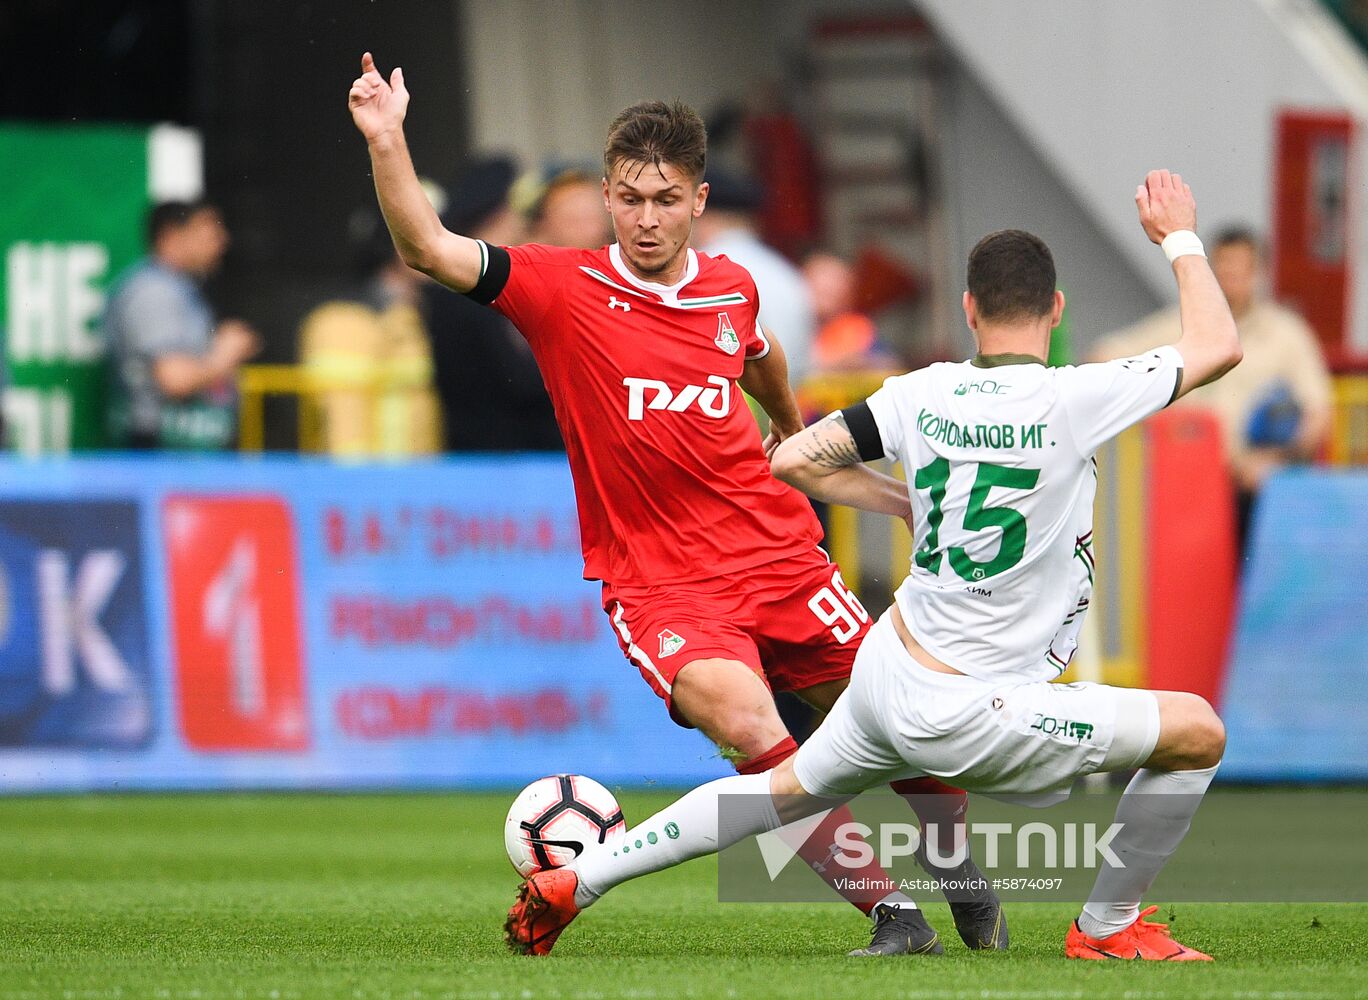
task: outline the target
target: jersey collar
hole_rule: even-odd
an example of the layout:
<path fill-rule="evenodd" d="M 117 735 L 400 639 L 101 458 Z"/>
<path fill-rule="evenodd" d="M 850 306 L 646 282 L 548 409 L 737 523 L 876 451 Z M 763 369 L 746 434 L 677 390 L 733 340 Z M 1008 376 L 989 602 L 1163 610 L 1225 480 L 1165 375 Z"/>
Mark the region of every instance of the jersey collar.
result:
<path fill-rule="evenodd" d="M 1038 357 L 1026 354 L 1010 353 L 988 355 L 978 354 L 970 361 L 973 366 L 981 368 L 990 368 L 1013 365 L 1030 364 L 1045 365 L 1045 361 Z"/>
<path fill-rule="evenodd" d="M 666 305 L 679 305 L 679 292 L 698 276 L 699 266 L 697 255 L 692 248 L 686 248 L 686 264 L 683 274 L 678 282 L 668 285 L 642 280 L 631 271 L 623 258 L 619 244 L 615 243 L 609 247 L 610 261 L 618 276 L 636 288 L 658 295 Z"/>

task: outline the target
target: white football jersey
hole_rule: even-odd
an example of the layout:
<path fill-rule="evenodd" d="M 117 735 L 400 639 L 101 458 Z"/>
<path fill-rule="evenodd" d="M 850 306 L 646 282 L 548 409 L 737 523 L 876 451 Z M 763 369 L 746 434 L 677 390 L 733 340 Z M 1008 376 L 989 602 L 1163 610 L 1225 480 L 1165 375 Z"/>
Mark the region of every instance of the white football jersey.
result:
<path fill-rule="evenodd" d="M 1110 438 L 1167 405 L 1175 396 L 1182 369 L 1182 356 L 1171 345 L 1130 359 L 1054 369 L 1018 356 L 939 364 L 888 379 L 868 400 L 887 458 L 902 462 L 915 514 L 914 552 L 910 574 L 897 590 L 896 600 L 910 631 L 929 653 L 966 674 L 983 679 L 1043 680 L 1062 674 L 1071 659 L 1090 599 L 1093 578 L 1092 523 L 1096 487 L 1095 450 Z"/>

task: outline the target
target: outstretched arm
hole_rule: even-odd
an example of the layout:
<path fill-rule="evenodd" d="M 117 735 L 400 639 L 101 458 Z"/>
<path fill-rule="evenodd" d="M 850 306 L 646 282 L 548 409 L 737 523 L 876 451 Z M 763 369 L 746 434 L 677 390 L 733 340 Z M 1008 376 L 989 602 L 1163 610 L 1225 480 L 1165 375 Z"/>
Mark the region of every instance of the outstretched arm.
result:
<path fill-rule="evenodd" d="M 1175 346 L 1183 358 L 1184 368 L 1175 398 L 1222 376 L 1242 360 L 1242 352 L 1235 324 L 1224 295 L 1195 237 L 1196 217 L 1195 202 L 1191 190 L 1178 175 L 1165 170 L 1156 170 L 1149 173 L 1136 192 L 1136 202 L 1142 227 L 1152 241 L 1163 246 L 1170 257 L 1178 286 L 1182 334 Z M 1169 236 L 1175 237 L 1170 245 L 1164 243 Z"/>
<path fill-rule="evenodd" d="M 404 84 L 402 69 L 396 67 L 387 82 L 378 71 L 371 53 L 366 52 L 361 61 L 362 74 L 352 84 L 348 103 L 355 125 L 367 141 L 378 200 L 395 245 L 405 263 L 459 292 L 471 291 L 481 277 L 485 253 L 476 241 L 445 230 L 421 187 L 409 154 L 402 127 L 410 96 Z"/>
<path fill-rule="evenodd" d="M 910 520 L 912 510 L 906 483 L 876 471 L 863 464 L 858 446 L 842 413 L 837 411 L 782 442 L 773 456 L 772 469 L 775 476 L 816 499 L 829 503 L 836 503 Z"/>

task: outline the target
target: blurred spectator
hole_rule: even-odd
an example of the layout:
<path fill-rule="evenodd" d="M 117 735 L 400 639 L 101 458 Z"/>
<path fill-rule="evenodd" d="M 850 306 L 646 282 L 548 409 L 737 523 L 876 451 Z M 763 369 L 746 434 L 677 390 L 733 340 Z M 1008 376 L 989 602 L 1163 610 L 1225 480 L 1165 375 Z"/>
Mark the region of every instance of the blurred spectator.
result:
<path fill-rule="evenodd" d="M 564 450 L 555 416 L 530 347 L 514 326 L 499 313 L 439 285 L 430 283 L 423 289 L 422 308 L 432 339 L 436 389 L 441 400 L 445 445 L 447 451 L 545 451 Z M 500 246 L 524 242 L 523 220 L 508 202 L 515 168 L 508 158 L 492 157 L 471 163 L 453 186 L 443 222 L 448 229 Z"/>
<path fill-rule="evenodd" d="M 558 172 L 538 194 L 529 212 L 530 242 L 571 248 L 598 249 L 612 241 L 611 222 L 605 206 L 601 177 L 587 171 L 571 169 Z"/>
<path fill-rule="evenodd" d="M 821 237 L 824 193 L 828 190 L 821 177 L 820 158 L 811 136 L 791 107 L 795 102 L 795 90 L 783 81 L 773 78 L 755 83 L 741 100 L 727 98 L 708 113 L 708 174 L 710 179 L 727 169 L 765 178 L 754 217 L 757 231 L 763 234 L 766 244 L 795 261 Z"/>
<path fill-rule="evenodd" d="M 146 226 L 150 254 L 121 275 L 107 304 L 103 320 L 104 333 L 111 352 L 115 385 L 111 425 L 114 442 L 126 447 L 207 450 L 228 448 L 235 438 L 236 376 L 240 365 L 259 351 L 259 339 L 250 326 L 235 318 L 216 323 L 199 283 L 218 269 L 230 240 L 218 208 L 204 202 L 166 202 L 153 207 Z"/>
<path fill-rule="evenodd" d="M 747 269 L 755 280 L 760 299 L 760 323 L 776 335 L 788 359 L 790 384 L 798 387 L 809 373 L 815 318 L 807 287 L 799 270 L 784 257 L 761 240 L 758 234 L 756 213 L 762 202 L 761 191 L 754 181 L 722 169 L 709 169 L 707 179 L 710 188 L 704 212 L 694 225 L 694 246 L 712 256 L 724 255 Z"/>
<path fill-rule="evenodd" d="M 1226 450 L 1239 495 L 1238 515 L 1242 549 L 1253 499 L 1270 474 L 1285 465 L 1313 459 L 1326 441 L 1331 419 L 1331 383 L 1317 338 L 1301 316 L 1263 296 L 1262 252 L 1256 236 L 1246 228 L 1233 228 L 1220 232 L 1210 244 L 1210 262 L 1236 320 L 1244 352 L 1243 362 L 1219 381 L 1197 389 L 1180 402 L 1212 409 L 1221 422 Z M 1178 311 L 1172 307 L 1100 342 L 1095 361 L 1124 357 L 1176 341 L 1181 333 Z"/>
<path fill-rule="evenodd" d="M 813 344 L 811 359 L 812 369 L 816 372 L 844 371 L 890 367 L 895 361 L 879 342 L 876 326 L 870 317 L 855 307 L 856 282 L 854 269 L 846 260 L 830 252 L 814 251 L 803 259 L 802 271 L 811 299 L 818 328 Z"/>
<path fill-rule="evenodd" d="M 440 416 L 433 388 L 433 363 L 428 338 L 418 308 L 422 288 L 430 279 L 405 265 L 394 248 L 381 216 L 372 207 L 354 213 L 350 225 L 362 286 L 355 300 L 335 300 L 322 304 L 305 317 L 300 332 L 300 360 L 314 385 L 321 388 L 316 397 L 323 416 L 323 451 L 338 457 L 401 457 L 434 453 L 440 450 Z M 429 196 L 437 205 L 445 200 L 444 192 L 428 183 Z"/>

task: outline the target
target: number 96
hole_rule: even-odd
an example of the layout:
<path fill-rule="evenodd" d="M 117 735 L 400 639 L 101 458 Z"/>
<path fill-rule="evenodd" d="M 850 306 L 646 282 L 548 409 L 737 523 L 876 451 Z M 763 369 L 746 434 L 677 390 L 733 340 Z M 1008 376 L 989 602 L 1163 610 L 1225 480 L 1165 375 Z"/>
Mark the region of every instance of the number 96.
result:
<path fill-rule="evenodd" d="M 808 607 L 823 625 L 830 627 L 833 635 L 840 644 L 844 644 L 859 634 L 862 624 L 870 622 L 870 615 L 858 599 L 844 584 L 838 568 L 833 574 L 830 586 L 824 587 L 809 599 Z"/>

